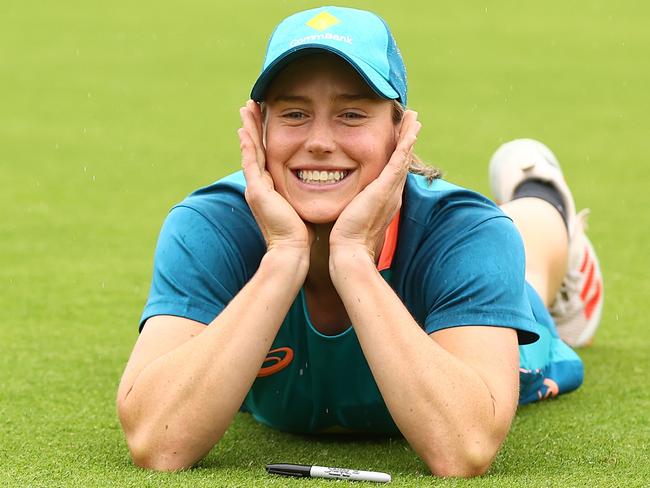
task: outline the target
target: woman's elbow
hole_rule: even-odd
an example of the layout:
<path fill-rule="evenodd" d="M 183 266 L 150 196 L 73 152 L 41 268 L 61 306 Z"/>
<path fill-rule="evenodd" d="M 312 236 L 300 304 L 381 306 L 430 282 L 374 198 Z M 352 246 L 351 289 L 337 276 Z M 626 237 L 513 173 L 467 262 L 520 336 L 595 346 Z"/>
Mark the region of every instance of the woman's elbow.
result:
<path fill-rule="evenodd" d="M 181 446 L 173 447 L 160 446 L 148 439 L 138 439 L 135 435 L 126 436 L 127 443 L 133 463 L 139 467 L 150 470 L 159 471 L 176 471 L 188 469 L 195 465 L 202 458 L 194 456 L 188 456 L 189 449 L 185 449 Z"/>
<path fill-rule="evenodd" d="M 174 439 L 171 432 L 166 431 L 164 436 L 155 435 L 155 428 L 135 419 L 124 405 L 118 403 L 118 413 L 130 454 L 134 464 L 142 468 L 158 471 L 176 471 L 190 468 L 200 460 L 203 456 L 197 456 L 192 448 L 184 445 L 183 439 Z"/>
<path fill-rule="evenodd" d="M 465 463 L 454 460 L 449 462 L 445 461 L 438 461 L 426 464 L 434 476 L 448 478 L 470 478 L 480 476 L 487 472 L 491 464 L 492 463 Z"/>
<path fill-rule="evenodd" d="M 175 452 L 160 452 L 145 450 L 137 450 L 130 448 L 131 456 L 133 463 L 137 466 L 144 469 L 156 471 L 164 471 L 168 472 L 184 470 L 192 467 L 197 461 L 184 459 Z"/>
<path fill-rule="evenodd" d="M 439 452 L 423 458 L 423 460 L 433 475 L 438 477 L 469 478 L 483 475 L 489 470 L 496 454 L 498 447 L 486 446 L 484 447 L 476 446 L 473 448 L 467 448 L 452 454 L 448 453 L 442 454 Z"/>

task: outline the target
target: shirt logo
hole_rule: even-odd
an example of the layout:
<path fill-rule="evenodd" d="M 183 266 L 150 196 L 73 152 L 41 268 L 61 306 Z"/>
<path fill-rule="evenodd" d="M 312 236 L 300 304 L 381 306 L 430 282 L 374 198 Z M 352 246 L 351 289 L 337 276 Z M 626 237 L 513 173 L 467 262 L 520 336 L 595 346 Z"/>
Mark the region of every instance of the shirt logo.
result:
<path fill-rule="evenodd" d="M 316 30 L 321 31 L 325 30 L 341 22 L 340 20 L 327 12 L 321 12 L 314 17 L 306 23 L 306 25 Z"/>
<path fill-rule="evenodd" d="M 290 364 L 294 357 L 294 353 L 292 349 L 288 347 L 281 347 L 269 351 L 260 370 L 257 375 L 258 378 L 272 375 L 284 369 Z"/>

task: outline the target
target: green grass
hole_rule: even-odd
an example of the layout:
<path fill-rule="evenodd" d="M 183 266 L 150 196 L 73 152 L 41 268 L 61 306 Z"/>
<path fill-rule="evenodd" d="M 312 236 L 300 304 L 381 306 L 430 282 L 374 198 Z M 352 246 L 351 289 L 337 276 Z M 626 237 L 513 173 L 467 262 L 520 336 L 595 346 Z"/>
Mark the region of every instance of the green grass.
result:
<path fill-rule="evenodd" d="M 579 205 L 593 208 L 590 233 L 603 264 L 607 298 L 602 324 L 595 345 L 581 353 L 586 365 L 586 384 L 576 392 L 548 403 L 521 408 L 509 437 L 489 474 L 476 480 L 433 480 L 404 440 L 308 438 L 274 432 L 241 415 L 209 456 L 195 470 L 174 474 L 149 473 L 132 466 L 114 410 L 115 389 L 137 334 L 137 322 L 148 291 L 153 250 L 159 227 L 170 206 L 192 190 L 238 168 L 238 112 L 259 69 L 269 30 L 286 14 L 315 3 L 290 1 L 86 2 L 44 2 L 8 0 L 0 17 L 0 382 L 0 486 L 332 486 L 332 481 L 273 479 L 263 472 L 264 463 L 283 461 L 327 464 L 389 471 L 396 486 L 641 486 L 649 484 L 650 411 L 648 301 L 650 294 L 647 211 L 650 174 L 647 112 L 650 102 L 648 3 L 639 1 L 523 2 L 420 2 L 358 1 L 355 6 L 372 7 L 390 21 L 409 68 L 411 106 L 419 111 L 423 126 L 417 153 L 442 167 L 451 181 L 487 192 L 486 161 L 498 144 L 513 137 L 532 136 L 547 142 L 561 159 Z"/>

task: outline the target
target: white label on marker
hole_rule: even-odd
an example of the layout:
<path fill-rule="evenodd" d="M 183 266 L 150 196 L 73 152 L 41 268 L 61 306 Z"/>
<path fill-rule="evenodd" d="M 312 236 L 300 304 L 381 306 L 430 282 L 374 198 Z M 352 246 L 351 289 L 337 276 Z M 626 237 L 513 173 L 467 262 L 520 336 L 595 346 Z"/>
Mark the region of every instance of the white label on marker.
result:
<path fill-rule="evenodd" d="M 324 467 L 318 466 L 312 466 L 310 472 L 310 476 L 313 477 L 333 479 L 343 479 L 359 481 L 387 482 L 391 482 L 391 476 L 385 473 L 368 471 L 355 470 L 343 468 Z"/>

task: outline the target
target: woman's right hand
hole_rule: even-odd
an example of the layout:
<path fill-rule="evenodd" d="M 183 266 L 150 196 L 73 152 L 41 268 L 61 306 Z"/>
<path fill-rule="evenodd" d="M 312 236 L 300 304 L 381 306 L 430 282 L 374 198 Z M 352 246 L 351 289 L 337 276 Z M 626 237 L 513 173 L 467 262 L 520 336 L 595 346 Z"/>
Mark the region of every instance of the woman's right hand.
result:
<path fill-rule="evenodd" d="M 245 198 L 257 222 L 266 241 L 268 250 L 281 248 L 296 251 L 308 251 L 313 240 L 313 235 L 310 229 L 300 217 L 291 205 L 275 190 L 272 178 L 266 167 L 265 152 L 262 140 L 263 128 L 262 113 L 259 105 L 250 99 L 240 110 L 242 125 L 238 132 L 242 157 L 242 166 L 247 185 L 245 192 Z"/>

